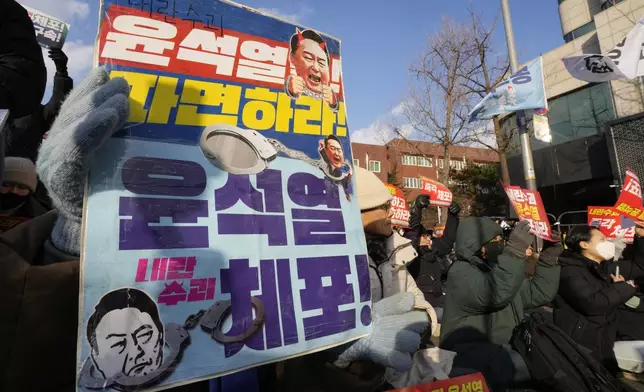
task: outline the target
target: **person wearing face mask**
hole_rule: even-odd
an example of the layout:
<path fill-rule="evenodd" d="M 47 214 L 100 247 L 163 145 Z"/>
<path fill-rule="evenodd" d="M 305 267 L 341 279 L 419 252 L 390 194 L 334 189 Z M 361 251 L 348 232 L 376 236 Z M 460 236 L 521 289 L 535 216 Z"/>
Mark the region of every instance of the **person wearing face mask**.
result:
<path fill-rule="evenodd" d="M 561 248 L 550 243 L 539 255 L 535 273 L 531 279 L 525 279 L 525 259 L 534 239 L 528 222 L 519 223 L 509 235 L 507 241 L 502 240 L 503 229 L 490 218 L 468 218 L 461 221 L 458 230 L 455 245 L 457 260 L 452 264 L 447 278 L 445 307 L 441 326 L 440 347 L 457 353 L 453 366 L 482 372 L 492 391 L 503 391 L 511 387 L 518 388 L 529 387 L 531 376 L 521 355 L 512 349 L 509 344 L 514 328 L 524 319 L 524 309 L 535 308 L 549 303 L 556 296 L 560 268 L 555 264 Z"/>
<path fill-rule="evenodd" d="M 642 372 L 644 368 L 644 358 L 638 351 L 637 346 L 643 351 L 644 342 L 616 342 L 620 334 L 619 312 L 636 293 L 637 289 L 626 281 L 644 277 L 644 229 L 638 224 L 634 244 L 635 250 L 633 260 L 614 261 L 616 249 L 614 242 L 610 241 L 597 229 L 591 226 L 579 226 L 572 229 L 566 239 L 566 250 L 559 259 L 562 269 L 558 293 L 554 305 L 554 322 L 574 340 L 591 351 L 594 356 L 610 371 L 617 374 L 620 368 L 627 371 Z"/>
<path fill-rule="evenodd" d="M 17 157 L 6 157 L 4 161 L 3 180 L 0 189 L 0 216 L 11 217 L 25 218 L 32 219 L 49 211 L 37 201 L 33 196 L 38 183 L 35 165 L 29 159 Z"/>

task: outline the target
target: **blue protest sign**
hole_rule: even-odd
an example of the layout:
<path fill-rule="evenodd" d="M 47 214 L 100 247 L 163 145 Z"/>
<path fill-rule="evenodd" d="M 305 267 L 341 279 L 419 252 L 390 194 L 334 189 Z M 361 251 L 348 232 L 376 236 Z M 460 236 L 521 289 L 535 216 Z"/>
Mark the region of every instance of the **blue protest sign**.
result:
<path fill-rule="evenodd" d="M 198 2 L 174 9 L 163 1 L 102 0 L 96 65 L 105 66 L 113 77 L 124 77 L 131 86 L 129 123 L 96 154 L 88 177 L 82 259 L 78 379 L 80 390 L 127 390 L 164 389 L 336 346 L 371 333 L 371 305 L 367 251 L 358 204 L 353 192 L 352 163 L 342 80 L 339 40 L 227 1 Z"/>

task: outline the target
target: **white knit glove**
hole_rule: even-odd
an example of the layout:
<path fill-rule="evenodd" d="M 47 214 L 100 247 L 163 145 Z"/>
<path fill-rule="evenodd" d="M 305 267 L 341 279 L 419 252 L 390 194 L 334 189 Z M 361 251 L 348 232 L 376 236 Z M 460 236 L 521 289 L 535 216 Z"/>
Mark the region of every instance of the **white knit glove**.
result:
<path fill-rule="evenodd" d="M 346 367 L 350 362 L 358 360 L 370 360 L 375 363 L 403 372 L 408 371 L 412 365 L 412 355 L 417 351 L 421 341 L 421 332 L 430 326 L 427 311 L 413 310 L 414 304 L 414 297 L 412 293 L 405 292 L 380 300 L 374 304 L 373 333 L 357 341 L 341 354 L 335 364 L 339 367 Z"/>

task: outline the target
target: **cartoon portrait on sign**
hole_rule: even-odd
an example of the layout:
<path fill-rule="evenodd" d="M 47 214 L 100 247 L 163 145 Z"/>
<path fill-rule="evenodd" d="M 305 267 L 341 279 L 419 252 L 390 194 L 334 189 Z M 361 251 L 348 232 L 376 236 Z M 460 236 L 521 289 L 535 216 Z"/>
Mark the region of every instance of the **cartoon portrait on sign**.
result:
<path fill-rule="evenodd" d="M 319 141 L 319 154 L 327 166 L 326 170 L 323 170 L 329 179 L 336 179 L 343 186 L 347 200 L 350 200 L 350 195 L 352 194 L 351 181 L 351 168 L 344 158 L 344 153 L 342 145 L 338 137 L 334 135 L 330 135 Z"/>
<path fill-rule="evenodd" d="M 298 98 L 303 95 L 309 96 L 324 100 L 332 110 L 336 111 L 339 107 L 339 102 L 330 85 L 331 76 L 330 67 L 331 60 L 326 42 L 321 35 L 314 31 L 309 29 L 302 31 L 296 28 L 296 33 L 290 38 L 290 53 L 289 57 L 291 65 L 291 74 L 286 78 L 285 85 L 285 91 L 292 98 Z"/>
<path fill-rule="evenodd" d="M 108 389 L 126 390 L 133 386 L 142 386 L 154 383 L 167 373 L 178 357 L 182 345 L 188 336 L 187 332 L 177 325 L 171 324 L 165 327 L 161 320 L 157 305 L 147 293 L 133 288 L 123 288 L 109 292 L 100 299 L 86 325 L 86 335 L 90 348 L 90 354 L 83 367 L 80 384 L 89 388 Z M 164 357 L 164 348 L 168 344 L 170 352 Z"/>

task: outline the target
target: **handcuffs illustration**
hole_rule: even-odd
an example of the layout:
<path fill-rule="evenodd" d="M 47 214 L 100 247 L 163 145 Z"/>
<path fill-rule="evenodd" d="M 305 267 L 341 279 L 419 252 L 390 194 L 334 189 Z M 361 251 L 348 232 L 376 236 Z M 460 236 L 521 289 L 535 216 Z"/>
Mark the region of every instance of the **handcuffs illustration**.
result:
<path fill-rule="evenodd" d="M 267 138 L 256 131 L 244 129 L 235 126 L 223 124 L 206 127 L 203 131 L 200 140 L 200 147 L 208 160 L 217 167 L 232 174 L 258 174 L 269 167 L 269 163 L 276 158 L 279 152 L 291 158 L 303 161 L 321 170 L 325 176 L 333 181 L 340 182 L 350 175 L 350 171 L 344 172 L 339 176 L 335 176 L 330 170 L 330 166 L 322 159 L 315 160 L 311 158 L 304 152 L 288 148 L 276 139 Z"/>
<path fill-rule="evenodd" d="M 208 309 L 202 309 L 198 312 L 187 317 L 183 325 L 172 323 L 166 324 L 164 338 L 169 354 L 165 357 L 161 366 L 157 369 L 143 376 L 134 377 L 123 375 L 106 379 L 98 372 L 91 358 L 86 359 L 80 372 L 79 385 L 91 389 L 101 390 L 111 387 L 121 390 L 130 390 L 140 388 L 155 383 L 168 374 L 180 358 L 183 350 L 190 340 L 189 330 L 193 329 L 199 323 L 202 330 L 210 334 L 213 339 L 222 344 L 243 342 L 259 331 L 265 320 L 265 311 L 262 301 L 252 295 L 251 301 L 256 313 L 251 326 L 241 334 L 232 336 L 225 335 L 222 331 L 223 324 L 232 309 L 232 304 L 231 300 L 218 301 Z"/>

